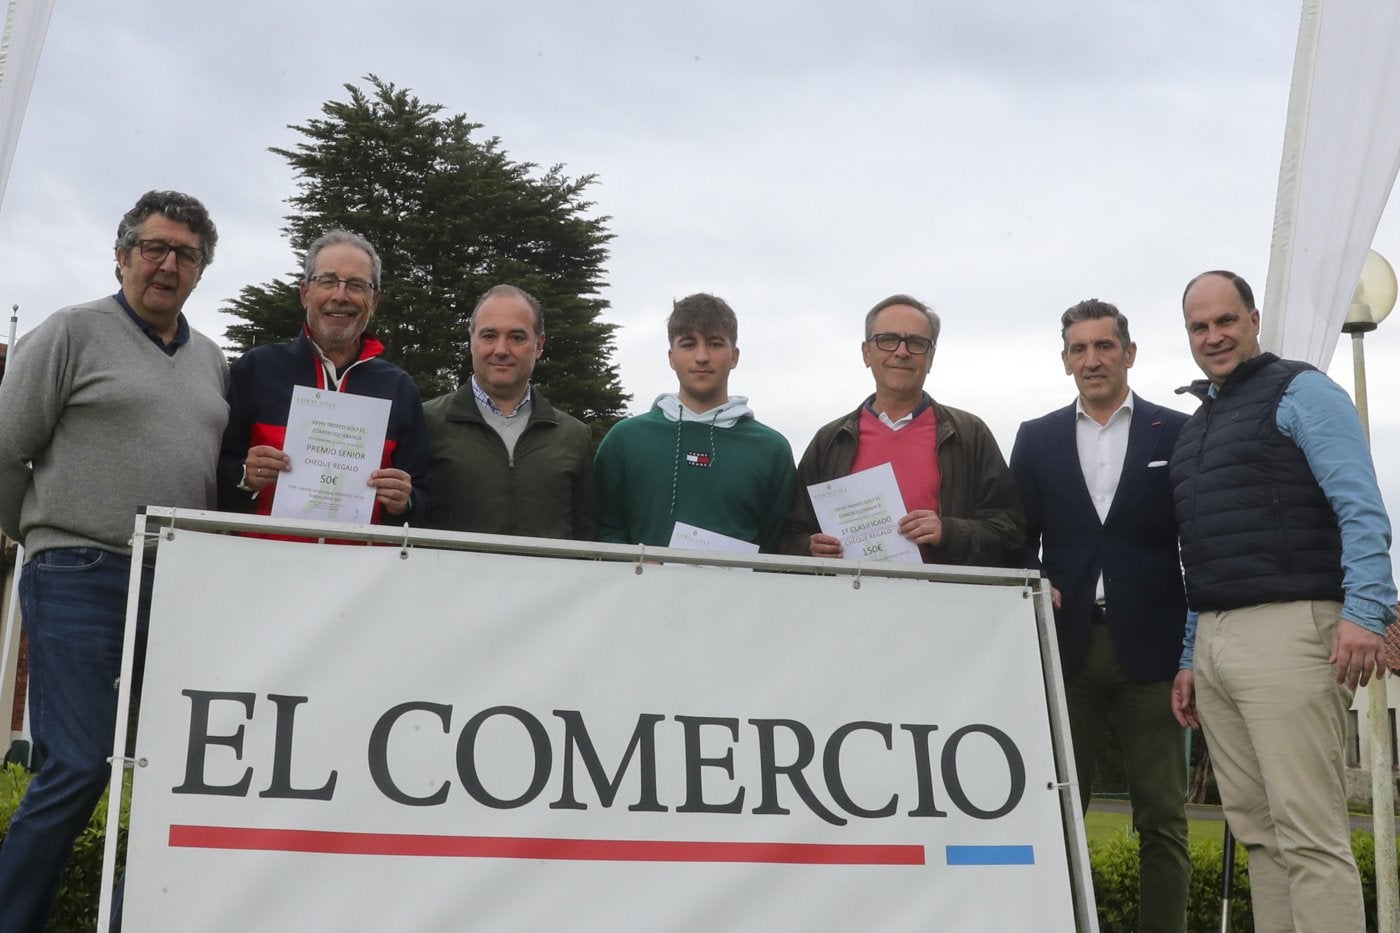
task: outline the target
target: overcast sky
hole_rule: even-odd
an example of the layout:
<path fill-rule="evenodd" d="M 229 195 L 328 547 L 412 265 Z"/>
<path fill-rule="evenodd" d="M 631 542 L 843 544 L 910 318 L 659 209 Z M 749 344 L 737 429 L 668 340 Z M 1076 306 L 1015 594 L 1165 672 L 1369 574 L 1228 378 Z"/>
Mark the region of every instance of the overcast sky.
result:
<path fill-rule="evenodd" d="M 853 408 L 872 388 L 858 352 L 864 311 L 891 292 L 909 292 L 936 307 L 944 326 L 928 388 L 941 401 L 982 415 L 1008 454 L 1019 422 L 1072 401 L 1074 390 L 1059 361 L 1058 314 L 1084 297 L 1114 301 L 1129 316 L 1139 353 L 1130 383 L 1148 399 L 1192 410 L 1173 389 L 1198 376 L 1181 326 L 1179 292 L 1195 272 L 1225 266 L 1247 277 L 1262 298 L 1297 22 L 1298 4 L 1276 0 L 885 2 L 716 2 L 692 4 L 348 0 L 334 4 L 57 0 L 0 217 L 0 308 L 19 303 L 21 335 L 57 307 L 113 291 L 111 243 L 118 218 L 146 188 L 184 189 L 207 203 L 222 234 L 216 260 L 185 309 L 195 326 L 218 339 L 233 320 L 219 309 L 243 285 L 268 281 L 291 270 L 294 257 L 280 229 L 294 180 L 284 161 L 266 150 L 298 141 L 286 125 L 305 121 L 369 72 L 485 125 L 514 158 L 599 175 L 591 194 L 615 235 L 606 272 L 621 376 L 638 412 L 675 382 L 665 363 L 664 321 L 672 299 L 702 289 L 726 297 L 739 314 L 741 359 L 730 386 L 801 452 L 818 426 Z M 1391 511 L 1400 503 L 1400 314 L 1367 341 L 1374 444 Z M 1400 210 L 1389 211 L 1375 248 L 1400 263 Z M 1344 339 L 1330 372 L 1351 390 L 1351 352 Z"/>

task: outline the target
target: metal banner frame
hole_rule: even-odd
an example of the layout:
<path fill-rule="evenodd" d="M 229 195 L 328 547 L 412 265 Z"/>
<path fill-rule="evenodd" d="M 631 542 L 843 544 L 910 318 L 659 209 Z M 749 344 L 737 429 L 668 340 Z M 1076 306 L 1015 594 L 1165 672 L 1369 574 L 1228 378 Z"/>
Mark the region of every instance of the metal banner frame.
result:
<path fill-rule="evenodd" d="M 941 566 L 893 565 L 839 560 L 753 555 L 458 533 L 365 525 L 330 524 L 213 512 L 150 507 L 136 519 L 116 725 L 113 746 L 110 800 L 119 801 L 127 768 L 139 770 L 145 763 L 124 758 L 130 707 L 141 571 L 153 546 L 159 554 L 158 539 L 173 540 L 178 531 L 293 535 L 317 541 L 327 540 L 396 547 L 406 560 L 416 547 L 532 557 L 559 557 L 634 564 L 639 575 L 648 563 L 684 564 L 849 578 L 857 590 L 865 579 L 893 578 L 1020 588 L 1023 599 L 1032 599 L 1056 777 L 1052 790 L 1057 793 L 1076 925 L 1079 930 L 1096 931 L 1098 926 L 1090 876 L 1087 842 L 1080 807 L 1048 584 L 1033 571 Z M 103 865 L 99 929 L 104 927 L 112 905 L 120 806 L 109 806 Z M 326 546 L 310 542 L 305 547 Z"/>

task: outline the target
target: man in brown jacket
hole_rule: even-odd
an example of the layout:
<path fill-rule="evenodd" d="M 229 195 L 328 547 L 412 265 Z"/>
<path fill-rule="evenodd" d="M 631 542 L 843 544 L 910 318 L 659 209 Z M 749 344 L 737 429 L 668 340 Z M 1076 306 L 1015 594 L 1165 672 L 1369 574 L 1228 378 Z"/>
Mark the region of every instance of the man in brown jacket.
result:
<path fill-rule="evenodd" d="M 899 521 L 899 532 L 919 546 L 925 563 L 1009 567 L 1024 538 L 1024 518 L 1009 469 L 987 425 L 975 415 L 939 404 L 922 390 L 933 360 L 940 323 L 932 309 L 908 295 L 896 294 L 880 302 L 866 314 L 862 354 L 875 380 L 875 393 L 854 411 L 820 428 L 798 465 L 798 488 L 783 540 L 787 553 L 831 558 L 843 556 L 840 539 L 821 533 L 806 487 L 891 462 L 908 513 Z"/>

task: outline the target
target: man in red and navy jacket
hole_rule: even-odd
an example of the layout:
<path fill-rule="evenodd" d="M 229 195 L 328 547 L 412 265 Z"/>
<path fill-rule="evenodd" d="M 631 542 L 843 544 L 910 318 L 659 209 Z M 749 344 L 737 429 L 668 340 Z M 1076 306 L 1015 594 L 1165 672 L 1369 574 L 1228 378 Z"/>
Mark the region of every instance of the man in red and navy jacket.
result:
<path fill-rule="evenodd" d="M 382 264 L 368 240 L 344 230 L 334 230 L 317 239 L 306 252 L 305 275 L 299 291 L 307 317 L 301 335 L 286 343 L 254 347 L 231 366 L 229 395 L 230 417 L 222 445 L 219 468 L 220 508 L 270 514 L 279 476 L 291 468 L 290 458 L 282 450 L 294 386 L 305 386 L 386 399 L 392 404 L 381 464 L 367 480 L 377 489 L 372 522 L 420 524 L 427 511 L 427 484 L 430 450 L 419 392 L 410 375 L 382 358 L 383 343 L 364 331 L 377 308 Z"/>

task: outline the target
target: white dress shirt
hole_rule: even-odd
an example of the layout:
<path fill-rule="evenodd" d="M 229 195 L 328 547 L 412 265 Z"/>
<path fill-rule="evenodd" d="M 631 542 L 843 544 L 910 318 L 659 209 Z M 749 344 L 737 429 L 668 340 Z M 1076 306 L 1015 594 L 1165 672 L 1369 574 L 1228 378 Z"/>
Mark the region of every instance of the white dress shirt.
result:
<path fill-rule="evenodd" d="M 1101 523 L 1105 521 L 1112 504 L 1123 468 L 1127 448 L 1135 395 L 1130 391 L 1122 405 L 1109 418 L 1107 424 L 1101 425 L 1085 411 L 1081 398 L 1076 400 L 1076 445 L 1083 478 Z M 1102 572 L 1096 584 L 1096 600 L 1104 599 L 1104 586 Z"/>

